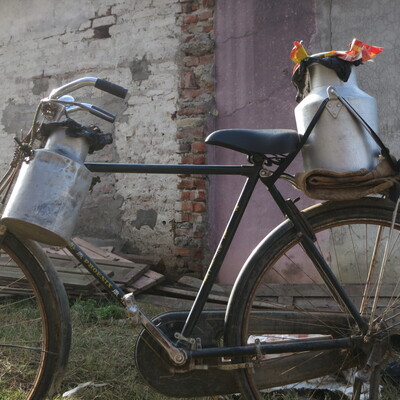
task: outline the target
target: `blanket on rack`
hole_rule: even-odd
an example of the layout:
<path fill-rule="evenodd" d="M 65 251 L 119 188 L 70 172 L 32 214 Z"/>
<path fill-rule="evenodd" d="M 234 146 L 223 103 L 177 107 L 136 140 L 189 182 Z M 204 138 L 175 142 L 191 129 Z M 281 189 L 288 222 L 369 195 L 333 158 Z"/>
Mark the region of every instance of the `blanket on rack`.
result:
<path fill-rule="evenodd" d="M 316 169 L 295 175 L 295 181 L 296 187 L 304 192 L 310 198 L 321 200 L 355 200 L 373 194 L 387 194 L 390 188 L 400 181 L 400 175 L 394 171 L 387 160 L 383 159 L 374 170 L 361 169 L 357 171 L 339 172 L 321 169 Z"/>

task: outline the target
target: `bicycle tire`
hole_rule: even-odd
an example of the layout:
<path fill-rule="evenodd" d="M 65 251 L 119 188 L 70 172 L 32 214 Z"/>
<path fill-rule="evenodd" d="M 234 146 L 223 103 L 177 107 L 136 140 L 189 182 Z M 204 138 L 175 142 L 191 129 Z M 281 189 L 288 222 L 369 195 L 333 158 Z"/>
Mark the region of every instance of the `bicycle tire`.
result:
<path fill-rule="evenodd" d="M 71 327 L 68 301 L 65 290 L 57 274 L 46 255 L 38 245 L 32 241 L 19 239 L 10 233 L 6 231 L 0 238 L 0 369 L 1 373 L 0 382 L 0 398 L 22 398 L 32 400 L 44 399 L 48 395 L 52 395 L 58 390 L 67 363 L 70 346 L 71 334 Z"/>
<path fill-rule="evenodd" d="M 334 299 L 299 244 L 299 237 L 289 220 L 279 226 L 257 246 L 243 268 L 234 286 L 227 311 L 224 341 L 227 346 L 236 346 L 255 342 L 272 341 L 286 343 L 313 338 L 347 337 L 359 333 L 345 307 Z M 399 263 L 400 251 L 400 219 L 398 215 L 389 250 L 389 254 L 380 292 L 376 292 L 383 250 L 379 249 L 373 258 L 378 261 L 371 264 L 373 245 L 379 242 L 383 247 L 392 219 L 394 204 L 387 200 L 376 198 L 366 198 L 358 201 L 346 202 L 329 202 L 311 207 L 303 212 L 316 234 L 316 244 L 339 280 L 347 291 L 367 322 L 371 320 L 370 327 L 374 336 L 381 334 L 388 348 L 381 360 L 391 352 L 398 353 L 400 332 L 400 273 L 396 267 Z M 313 398 L 311 392 L 318 389 L 319 383 L 314 379 L 326 375 L 341 377 L 341 385 L 351 392 L 354 376 L 344 378 L 351 371 L 360 371 L 365 365 L 370 349 L 363 352 L 358 349 L 317 351 L 254 357 L 245 361 L 253 361 L 253 368 L 238 370 L 237 374 L 242 394 L 247 399 L 261 399 L 266 390 L 305 388 L 300 382 L 313 379 L 308 398 Z M 375 316 L 371 317 L 375 293 L 378 300 Z M 380 240 L 376 241 L 376 234 L 381 230 Z"/>

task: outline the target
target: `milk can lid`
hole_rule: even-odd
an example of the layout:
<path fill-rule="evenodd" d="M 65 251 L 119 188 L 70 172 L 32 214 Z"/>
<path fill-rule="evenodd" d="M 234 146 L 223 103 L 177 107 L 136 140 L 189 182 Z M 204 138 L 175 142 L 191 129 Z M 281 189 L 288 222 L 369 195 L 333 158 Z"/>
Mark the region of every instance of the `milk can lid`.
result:
<path fill-rule="evenodd" d="M 296 101 L 300 101 L 308 94 L 307 69 L 310 65 L 317 63 L 334 70 L 339 78 L 345 82 L 348 80 L 353 65 L 357 66 L 376 57 L 376 55 L 383 51 L 383 47 L 371 46 L 364 43 L 357 39 L 353 39 L 348 51 L 341 51 L 333 50 L 316 54 L 309 56 L 301 42 L 294 42 L 294 46 L 291 52 L 290 57 L 296 64 L 293 70 L 292 81 L 297 90 Z"/>

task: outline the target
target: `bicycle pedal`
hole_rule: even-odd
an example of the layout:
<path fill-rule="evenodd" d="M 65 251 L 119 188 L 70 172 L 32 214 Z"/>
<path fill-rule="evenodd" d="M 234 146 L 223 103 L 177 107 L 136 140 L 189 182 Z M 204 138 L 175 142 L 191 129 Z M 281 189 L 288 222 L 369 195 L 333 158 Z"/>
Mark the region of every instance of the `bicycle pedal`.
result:
<path fill-rule="evenodd" d="M 130 322 L 133 326 L 138 326 L 140 322 L 139 307 L 138 309 L 137 303 L 133 294 L 134 293 L 127 293 L 123 298 L 127 315 Z"/>

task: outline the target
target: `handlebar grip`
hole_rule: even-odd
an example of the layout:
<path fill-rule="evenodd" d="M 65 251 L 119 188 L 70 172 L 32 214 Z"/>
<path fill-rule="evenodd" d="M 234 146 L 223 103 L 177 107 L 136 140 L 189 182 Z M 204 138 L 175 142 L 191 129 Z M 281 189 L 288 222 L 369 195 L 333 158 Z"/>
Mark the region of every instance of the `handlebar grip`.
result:
<path fill-rule="evenodd" d="M 95 86 L 96 88 L 109 93 L 115 96 L 119 97 L 123 99 L 126 97 L 128 90 L 125 88 L 102 79 L 98 78 L 96 81 Z"/>

